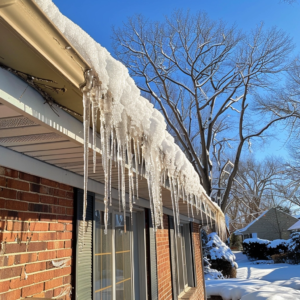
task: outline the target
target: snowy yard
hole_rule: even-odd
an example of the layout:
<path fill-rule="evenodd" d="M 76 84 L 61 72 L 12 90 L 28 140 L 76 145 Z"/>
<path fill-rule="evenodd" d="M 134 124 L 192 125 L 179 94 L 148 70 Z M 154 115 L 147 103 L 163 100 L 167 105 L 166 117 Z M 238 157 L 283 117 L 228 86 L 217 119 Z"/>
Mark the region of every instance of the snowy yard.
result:
<path fill-rule="evenodd" d="M 233 252 L 236 256 L 236 261 L 239 266 L 236 279 L 216 280 L 210 280 L 206 281 L 207 296 L 216 295 L 222 296 L 224 300 L 236 300 L 240 299 L 245 300 L 250 300 L 254 299 L 261 300 L 265 299 L 272 300 L 286 300 L 291 299 L 296 300 L 300 299 L 300 265 L 280 264 L 275 264 L 265 263 L 257 264 L 248 260 L 247 257 L 240 252 Z"/>

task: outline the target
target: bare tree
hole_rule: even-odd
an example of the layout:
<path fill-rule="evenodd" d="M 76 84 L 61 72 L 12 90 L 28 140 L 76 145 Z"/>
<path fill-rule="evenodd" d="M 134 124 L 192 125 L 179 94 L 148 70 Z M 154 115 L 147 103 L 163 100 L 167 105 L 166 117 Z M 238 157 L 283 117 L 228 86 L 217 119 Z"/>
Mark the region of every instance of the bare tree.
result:
<path fill-rule="evenodd" d="M 280 188 L 285 197 L 291 201 L 296 206 L 300 207 L 300 151 L 300 141 L 299 143 L 300 134 L 300 62 L 298 58 L 288 72 L 288 76 L 284 88 L 278 91 L 276 91 L 267 96 L 256 96 L 257 100 L 257 105 L 256 109 L 261 112 L 264 113 L 271 111 L 278 116 L 282 116 L 293 112 L 293 117 L 285 120 L 286 129 L 289 130 L 289 135 L 286 142 L 289 146 L 290 160 L 285 163 L 285 176 Z"/>
<path fill-rule="evenodd" d="M 231 231 L 242 228 L 254 220 L 264 211 L 272 207 L 276 207 L 282 210 L 288 211 L 294 203 L 287 198 L 283 187 L 287 185 L 285 181 L 285 165 L 279 158 L 269 157 L 260 162 L 250 158 L 241 161 L 231 190 L 231 194 L 229 202 L 226 212 L 230 219 L 230 227 Z"/>
<path fill-rule="evenodd" d="M 266 92 L 278 82 L 278 76 L 291 67 L 288 58 L 293 47 L 291 40 L 286 34 L 275 28 L 265 31 L 262 24 L 246 35 L 242 35 L 240 31 L 234 27 L 229 27 L 221 21 L 215 23 L 204 13 L 193 14 L 176 11 L 163 22 L 152 23 L 141 16 L 132 17 L 122 28 L 114 29 L 114 54 L 127 66 L 142 92 L 150 96 L 164 115 L 170 131 L 198 172 L 207 193 L 212 196 L 216 194 L 221 200 L 220 206 L 224 212 L 228 203 L 231 188 L 236 175 L 242 150 L 245 144 L 251 145 L 251 140 L 262 135 L 275 122 L 289 118 L 293 115 L 293 111 L 279 116 L 271 111 L 260 122 L 253 114 L 251 107 L 254 100 L 252 95 L 262 90 Z M 235 155 L 230 168 L 224 151 L 230 147 L 234 148 Z M 226 180 L 220 180 L 224 175 L 227 171 Z M 221 184 L 226 182 L 226 187 Z"/>

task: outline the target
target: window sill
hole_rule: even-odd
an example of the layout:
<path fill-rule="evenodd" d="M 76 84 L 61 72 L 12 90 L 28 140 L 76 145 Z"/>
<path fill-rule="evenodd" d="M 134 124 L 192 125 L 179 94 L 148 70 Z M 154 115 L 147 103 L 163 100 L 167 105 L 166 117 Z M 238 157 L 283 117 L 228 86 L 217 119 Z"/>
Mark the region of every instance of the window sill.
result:
<path fill-rule="evenodd" d="M 191 298 L 194 294 L 196 291 L 196 287 L 190 287 L 186 288 L 178 297 L 178 300 L 186 300 L 191 299 Z"/>

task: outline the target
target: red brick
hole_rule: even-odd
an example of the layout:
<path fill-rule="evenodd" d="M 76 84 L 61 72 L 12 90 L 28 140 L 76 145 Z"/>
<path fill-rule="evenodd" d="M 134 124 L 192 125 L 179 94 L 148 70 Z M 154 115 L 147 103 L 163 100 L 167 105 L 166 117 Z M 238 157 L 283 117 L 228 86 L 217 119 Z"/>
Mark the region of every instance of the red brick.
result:
<path fill-rule="evenodd" d="M 7 179 L 7 187 L 10 188 L 20 190 L 29 191 L 29 183 L 27 182 L 22 181 L 15 179 Z"/>
<path fill-rule="evenodd" d="M 49 226 L 49 224 L 47 223 L 36 222 L 32 222 L 31 224 L 30 222 L 30 231 L 47 231 Z"/>
<path fill-rule="evenodd" d="M 47 248 L 48 250 L 57 249 L 64 248 L 64 246 L 65 242 L 63 241 L 52 241 L 47 243 Z"/>
<path fill-rule="evenodd" d="M 7 224 L 7 231 L 27 231 L 29 227 L 29 223 L 23 222 L 12 221 L 8 221 Z"/>
<path fill-rule="evenodd" d="M 32 241 L 30 242 L 34 241 L 38 241 L 39 239 L 39 235 L 38 233 L 28 232 L 22 232 L 20 236 L 22 242 L 23 241 Z"/>
<path fill-rule="evenodd" d="M 59 199 L 59 205 L 64 206 L 73 207 L 73 198 L 72 200 L 68 199 Z"/>
<path fill-rule="evenodd" d="M 8 281 L 2 281 L 0 284 L 0 293 L 3 293 L 8 291 L 9 289 L 10 283 L 9 279 Z"/>
<path fill-rule="evenodd" d="M 51 221 L 55 221 L 57 220 L 57 216 L 54 214 L 40 214 L 40 221 L 46 221 L 50 222 Z"/>
<path fill-rule="evenodd" d="M 5 254 L 13 253 L 24 252 L 26 251 L 26 244 L 24 243 L 20 243 L 22 244 L 6 244 L 5 247 Z"/>
<path fill-rule="evenodd" d="M 0 295 L 0 300 L 6 300 L 19 299 L 21 295 L 21 291 L 22 290 L 19 289 L 3 294 Z"/>
<path fill-rule="evenodd" d="M 41 204 L 29 203 L 28 208 L 29 211 L 38 212 L 49 212 L 50 210 L 49 205 Z"/>
<path fill-rule="evenodd" d="M 40 261 L 54 259 L 56 258 L 56 251 L 42 251 L 44 252 L 40 252 L 39 255 L 39 259 Z"/>
<path fill-rule="evenodd" d="M 45 291 L 44 293 L 44 297 L 46 298 L 50 298 L 49 299 L 53 297 L 53 290 L 48 290 L 50 291 Z"/>
<path fill-rule="evenodd" d="M 72 239 L 72 232 L 57 232 L 57 240 L 63 240 Z"/>
<path fill-rule="evenodd" d="M 28 204 L 27 202 L 17 201 L 9 200 L 7 201 L 6 202 L 6 209 L 22 211 L 27 211 L 28 209 Z"/>
<path fill-rule="evenodd" d="M 14 263 L 17 264 L 21 264 L 35 262 L 37 261 L 37 253 L 30 253 L 26 254 L 22 254 L 16 255 L 14 257 Z"/>
<path fill-rule="evenodd" d="M 39 240 L 44 241 L 52 240 L 56 240 L 57 237 L 56 232 L 46 232 L 42 233 L 39 233 Z"/>
<path fill-rule="evenodd" d="M 71 187 L 71 186 L 60 183 L 59 184 L 59 188 L 67 191 L 73 192 L 73 187 Z"/>
<path fill-rule="evenodd" d="M 52 187 L 56 188 L 59 187 L 59 183 L 55 182 L 54 181 L 43 178 L 41 178 L 41 184 Z"/>
<path fill-rule="evenodd" d="M 57 216 L 57 221 L 63 223 L 72 223 L 73 221 L 73 216 Z"/>
<path fill-rule="evenodd" d="M 66 214 L 72 216 L 74 215 L 74 211 L 73 208 L 66 208 Z"/>
<path fill-rule="evenodd" d="M 19 276 L 21 275 L 22 267 L 20 266 L 16 266 L 18 267 L 12 267 L 1 269 L 0 270 L 0 280 L 7 279 L 13 277 Z"/>
<path fill-rule="evenodd" d="M 26 212 L 19 212 L 18 214 L 18 218 L 19 220 L 28 221 L 35 221 L 39 220 L 39 215 L 38 213 Z"/>
<path fill-rule="evenodd" d="M 64 244 L 64 248 L 71 248 L 72 246 L 72 241 L 70 240 L 71 241 L 67 241 L 63 242 L 66 244 Z"/>
<path fill-rule="evenodd" d="M 59 278 L 55 279 L 45 282 L 45 290 L 46 290 L 60 286 L 63 284 L 63 278 Z"/>
<path fill-rule="evenodd" d="M 49 230 L 52 231 L 61 231 L 65 230 L 65 224 L 59 223 L 50 223 L 49 226 Z"/>
<path fill-rule="evenodd" d="M 3 230 L 7 230 L 6 229 L 7 222 L 5 221 L 0 221 L 0 230 L 5 231 Z"/>
<path fill-rule="evenodd" d="M 0 198 L 16 199 L 17 197 L 17 192 L 18 191 L 9 189 L 5 188 L 0 188 Z"/>
<path fill-rule="evenodd" d="M 73 224 L 66 224 L 66 231 L 72 231 L 73 229 Z"/>
<path fill-rule="evenodd" d="M 11 280 L 10 285 L 10 289 L 15 289 L 30 285 L 34 283 L 34 282 L 33 278 L 34 279 L 33 275 L 29 275 L 27 279 L 25 280 L 26 279 L 21 280 L 21 278 L 13 279 Z M 27 268 L 26 271 L 27 273 Z"/>
<path fill-rule="evenodd" d="M 66 267 L 62 268 L 59 268 L 54 270 L 55 272 L 55 277 L 59 277 L 67 275 L 70 275 L 71 273 L 71 267 Z"/>
<path fill-rule="evenodd" d="M 6 256 L 1 255 L 0 258 L 0 267 L 4 267 L 13 265 L 14 263 L 14 255 Z"/>
<path fill-rule="evenodd" d="M 38 283 L 40 284 L 36 284 L 26 287 L 22 288 L 22 297 L 32 296 L 33 295 L 39 293 L 43 291 L 44 284 L 42 283 Z"/>
<path fill-rule="evenodd" d="M 0 167 L 0 175 L 6 176 L 9 177 L 18 178 L 19 174 L 19 172 L 18 171 L 3 167 Z"/>
<path fill-rule="evenodd" d="M 71 199 L 75 198 L 74 197 L 74 196 L 73 192 L 67 192 L 66 194 L 66 198 Z"/>
<path fill-rule="evenodd" d="M 55 196 L 65 198 L 68 192 L 64 191 L 65 190 L 54 189 L 53 194 Z"/>
<path fill-rule="evenodd" d="M 40 178 L 36 176 L 21 172 L 19 172 L 19 178 L 23 180 L 36 183 L 40 183 Z"/>
<path fill-rule="evenodd" d="M 36 283 L 52 279 L 56 276 L 54 276 L 55 274 L 55 270 L 48 270 L 44 272 L 41 272 L 34 274 L 34 282 Z M 45 265 L 46 267 L 46 264 Z"/>
<path fill-rule="evenodd" d="M 57 258 L 60 258 L 72 256 L 72 249 L 65 249 L 61 250 L 57 250 Z"/>
<path fill-rule="evenodd" d="M 65 207 L 57 206 L 51 206 L 50 208 L 50 212 L 57 214 L 65 214 Z"/>
<path fill-rule="evenodd" d="M 27 264 L 26 267 L 26 272 L 29 273 L 36 272 L 44 270 L 46 270 L 46 262 L 37 262 L 39 263 Z"/>
<path fill-rule="evenodd" d="M 21 200 L 25 201 L 38 203 L 39 201 L 39 195 L 37 194 L 25 192 L 19 192 L 17 196 L 18 199 Z"/>
<path fill-rule="evenodd" d="M 70 275 L 68 276 L 63 277 L 63 283 L 66 284 L 70 284 L 72 279 L 72 278 Z"/>
<path fill-rule="evenodd" d="M 0 180 L 0 186 L 3 187 L 7 187 L 7 178 L 6 177 L 2 177 L 1 175 Z"/>
<path fill-rule="evenodd" d="M 56 198 L 53 196 L 41 195 L 40 198 L 40 202 L 43 203 L 53 204 L 57 205 L 58 203 L 58 198 Z"/>
<path fill-rule="evenodd" d="M 28 250 L 26 251 L 30 252 L 37 251 L 41 251 L 46 250 L 47 244 L 48 243 L 44 242 L 38 241 L 40 242 L 30 242 L 28 246 Z"/>

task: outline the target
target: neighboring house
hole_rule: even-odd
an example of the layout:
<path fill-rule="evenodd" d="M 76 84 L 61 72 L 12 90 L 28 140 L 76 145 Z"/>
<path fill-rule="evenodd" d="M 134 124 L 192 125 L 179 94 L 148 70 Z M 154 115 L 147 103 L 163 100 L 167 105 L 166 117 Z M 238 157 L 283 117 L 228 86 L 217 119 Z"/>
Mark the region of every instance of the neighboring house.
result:
<path fill-rule="evenodd" d="M 167 184 L 158 187 L 162 198 L 162 207 L 156 207 L 164 224 L 153 231 L 153 222 L 150 208 L 154 200 L 149 197 L 147 179 L 143 172 L 139 176 L 135 176 L 136 168 L 142 170 L 143 166 L 135 166 L 130 174 L 126 173 L 126 199 L 127 213 L 120 212 L 118 163 L 114 162 L 111 168 L 111 202 L 106 211 L 104 198 L 107 193 L 107 177 L 103 173 L 101 151 L 97 149 L 97 171 L 93 173 L 93 156 L 89 155 L 89 173 L 86 214 L 85 222 L 83 204 L 84 195 L 83 188 L 84 162 L 84 133 L 82 121 L 82 86 L 86 84 L 84 75 L 91 67 L 40 8 L 34 1 L 5 0 L 0 2 L 0 202 L 0 299 L 14 300 L 29 297 L 52 299 L 76 299 L 80 300 L 99 299 L 113 300 L 178 299 L 204 299 L 205 290 L 202 266 L 201 242 L 199 230 L 202 225 L 210 225 L 222 235 L 225 231 L 224 215 L 204 192 L 201 197 L 191 196 L 185 203 L 180 198 L 178 204 L 180 225 L 178 236 L 175 235 L 172 191 Z M 129 209 L 132 192 L 129 183 L 132 175 L 138 183 L 139 199 L 132 204 L 132 220 Z M 185 194 L 178 189 L 178 197 Z M 105 235 L 105 223 L 108 229 Z"/>
<path fill-rule="evenodd" d="M 300 232 L 300 220 L 297 222 L 289 228 L 288 229 L 289 231 L 294 232 Z"/>
<path fill-rule="evenodd" d="M 289 239 L 290 235 L 289 228 L 299 220 L 294 217 L 275 208 L 272 208 L 267 211 L 263 212 L 259 217 L 245 227 L 236 231 L 235 234 L 243 236 L 243 240 L 247 238 L 257 238 L 270 240 L 281 239 Z"/>

